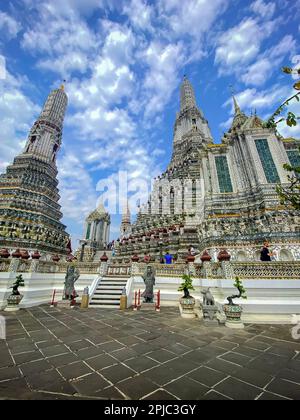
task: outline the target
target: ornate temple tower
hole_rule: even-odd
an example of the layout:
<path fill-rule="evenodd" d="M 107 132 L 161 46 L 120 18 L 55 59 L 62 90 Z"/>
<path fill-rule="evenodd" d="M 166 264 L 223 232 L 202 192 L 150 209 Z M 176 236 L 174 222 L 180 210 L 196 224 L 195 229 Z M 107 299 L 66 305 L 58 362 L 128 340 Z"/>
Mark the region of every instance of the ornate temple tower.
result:
<path fill-rule="evenodd" d="M 131 216 L 129 206 L 127 201 L 126 209 L 124 209 L 122 217 L 122 220 L 120 230 L 120 237 L 123 238 L 127 236 L 131 233 Z"/>
<path fill-rule="evenodd" d="M 194 156 L 197 152 L 199 146 L 213 142 L 211 132 L 207 121 L 204 116 L 203 112 L 198 108 L 195 97 L 194 89 L 188 79 L 185 76 L 180 89 L 180 111 L 177 115 L 174 128 L 173 151 L 172 159 L 168 169 L 170 169 L 182 162 L 183 157 L 186 159 Z"/>
<path fill-rule="evenodd" d="M 40 116 L 34 124 L 29 134 L 24 151 L 14 159 L 13 165 L 8 166 L 5 174 L 0 176 L 0 246 L 12 249 L 19 248 L 29 250 L 38 250 L 47 254 L 66 254 L 69 237 L 65 230 L 65 226 L 61 222 L 62 217 L 58 187 L 56 160 L 61 144 L 64 118 L 68 102 L 67 96 L 63 86 L 51 92 L 47 99 Z"/>
<path fill-rule="evenodd" d="M 257 115 L 247 116 L 241 109 L 233 96 L 234 114 L 232 126 L 218 143 L 214 142 L 206 118 L 197 105 L 192 85 L 185 76 L 180 89 L 180 110 L 176 117 L 174 132 L 172 158 L 167 170 L 155 179 L 149 200 L 143 211 L 131 226 L 131 238 L 120 241 L 117 257 L 128 257 L 134 253 L 142 257 L 145 252 L 160 261 L 160 251 L 169 251 L 180 258 L 185 258 L 191 245 L 198 253 L 198 258 L 206 249 L 215 260 L 223 248 L 227 249 L 233 259 L 243 261 L 255 261 L 259 260 L 261 246 L 265 239 L 269 239 L 278 259 L 300 260 L 300 212 L 281 204 L 276 189 L 277 185 L 288 186 L 288 174 L 283 167 L 286 162 L 298 166 L 300 162 L 299 148 L 300 140 L 283 138 L 273 129 L 268 129 Z"/>
<path fill-rule="evenodd" d="M 102 203 L 100 203 L 96 209 L 88 216 L 85 222 L 84 235 L 84 239 L 80 241 L 81 248 L 79 253 L 76 254 L 80 256 L 80 260 L 91 261 L 96 257 L 97 257 L 96 253 L 105 250 L 109 242 L 110 232 L 110 226 L 111 222 L 110 215 L 106 211 Z"/>

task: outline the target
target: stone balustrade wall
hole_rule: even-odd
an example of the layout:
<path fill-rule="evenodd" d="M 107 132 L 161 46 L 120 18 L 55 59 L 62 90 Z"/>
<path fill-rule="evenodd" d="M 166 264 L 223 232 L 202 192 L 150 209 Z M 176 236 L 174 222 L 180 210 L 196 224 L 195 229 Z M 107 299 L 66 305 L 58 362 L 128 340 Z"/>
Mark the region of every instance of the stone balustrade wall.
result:
<path fill-rule="evenodd" d="M 185 274 L 190 273 L 195 277 L 200 279 L 207 278 L 215 279 L 240 277 L 242 279 L 300 279 L 300 261 L 272 262 L 235 262 L 224 261 L 222 262 L 206 262 L 202 264 L 189 264 L 177 263 L 170 265 L 155 263 L 150 264 L 155 270 L 157 276 L 162 277 L 180 277 Z M 67 272 L 68 262 L 58 262 L 34 260 L 12 259 L 14 258 L 5 259 L 0 257 L 0 272 L 31 273 L 57 273 L 61 274 Z M 96 274 L 101 272 L 101 275 L 119 276 L 138 276 L 142 275 L 145 271 L 147 264 L 134 262 L 122 263 L 111 262 L 105 263 L 83 262 L 77 262 L 76 264 L 81 274 Z"/>

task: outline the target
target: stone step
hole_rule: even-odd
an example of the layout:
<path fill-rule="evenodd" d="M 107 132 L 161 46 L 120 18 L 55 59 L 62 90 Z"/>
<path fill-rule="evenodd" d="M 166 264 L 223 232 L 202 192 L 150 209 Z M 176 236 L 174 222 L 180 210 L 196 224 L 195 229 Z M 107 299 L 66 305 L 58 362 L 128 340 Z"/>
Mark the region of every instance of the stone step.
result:
<path fill-rule="evenodd" d="M 109 294 L 105 294 L 103 295 L 94 295 L 92 300 L 110 299 L 115 299 L 113 300 L 119 299 L 123 295 L 118 294 L 118 295 Z"/>
<path fill-rule="evenodd" d="M 110 299 L 108 298 L 103 298 L 99 299 L 91 299 L 93 300 L 89 303 L 92 304 L 94 303 L 99 304 L 109 304 L 120 305 L 120 300 L 116 300 L 115 298 Z"/>
<path fill-rule="evenodd" d="M 103 309 L 115 309 L 113 310 L 119 309 L 119 305 L 104 304 L 100 303 L 90 303 L 90 307 L 91 306 L 95 308 L 95 307 Z"/>
<path fill-rule="evenodd" d="M 127 283 L 111 283 L 113 282 L 107 283 L 103 283 L 101 282 L 98 287 L 104 286 L 108 287 L 115 286 L 119 288 L 121 288 L 125 287 Z"/>

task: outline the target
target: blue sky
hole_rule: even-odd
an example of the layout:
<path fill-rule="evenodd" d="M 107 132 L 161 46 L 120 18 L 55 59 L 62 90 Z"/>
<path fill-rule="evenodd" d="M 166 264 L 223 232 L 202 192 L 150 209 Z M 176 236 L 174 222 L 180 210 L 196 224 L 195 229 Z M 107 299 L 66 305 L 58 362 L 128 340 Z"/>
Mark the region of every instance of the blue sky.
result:
<path fill-rule="evenodd" d="M 172 148 L 173 125 L 179 105 L 179 88 L 183 75 L 187 74 L 195 89 L 198 103 L 209 122 L 215 142 L 219 142 L 223 132 L 229 128 L 233 110 L 230 98 L 230 84 L 234 87 L 239 102 L 244 111 L 249 114 L 256 109 L 260 116 L 267 117 L 277 104 L 291 93 L 291 79 L 280 72 L 281 65 L 296 66 L 300 63 L 300 0 L 109 0 L 0 0 L 0 172 L 21 151 L 30 128 L 50 90 L 60 85 L 62 80 L 67 79 L 66 91 L 69 97 L 69 106 L 65 124 L 63 146 L 58 160 L 61 200 L 65 221 L 72 236 L 74 245 L 81 236 L 86 215 L 95 208 L 99 193 L 95 190 L 99 180 L 107 178 L 115 180 L 120 170 L 127 170 L 131 180 L 142 178 L 148 181 L 164 170 L 169 161 Z M 120 218 L 113 215 L 112 237 L 117 238 Z M 299 127 L 292 130 L 282 127 L 284 136 L 300 136 Z"/>

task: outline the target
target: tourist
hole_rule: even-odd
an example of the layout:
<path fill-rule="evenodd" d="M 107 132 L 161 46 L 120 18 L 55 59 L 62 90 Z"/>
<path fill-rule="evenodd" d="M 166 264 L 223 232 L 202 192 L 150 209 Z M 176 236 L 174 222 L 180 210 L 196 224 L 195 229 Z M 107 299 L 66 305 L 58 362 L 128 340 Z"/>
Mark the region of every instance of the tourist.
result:
<path fill-rule="evenodd" d="M 270 258 L 274 257 L 274 255 L 269 249 L 269 242 L 267 241 L 265 241 L 262 249 L 261 252 L 260 260 L 263 262 L 269 262 L 273 259 Z"/>
<path fill-rule="evenodd" d="M 151 259 L 150 255 L 149 255 L 146 253 L 145 252 L 144 259 L 144 263 L 148 264 L 149 263 L 151 262 Z"/>
<path fill-rule="evenodd" d="M 164 258 L 167 265 L 168 265 L 172 264 L 173 260 L 173 256 L 168 253 L 170 252 L 167 252 Z"/>

